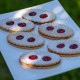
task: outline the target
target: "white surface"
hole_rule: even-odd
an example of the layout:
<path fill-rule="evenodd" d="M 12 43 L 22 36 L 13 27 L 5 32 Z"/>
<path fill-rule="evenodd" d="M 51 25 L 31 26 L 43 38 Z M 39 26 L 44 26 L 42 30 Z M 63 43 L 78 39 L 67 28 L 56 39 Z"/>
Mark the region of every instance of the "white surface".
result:
<path fill-rule="evenodd" d="M 14 80 L 34 80 L 43 78 L 54 75 L 62 73 L 73 69 L 78 68 L 80 67 L 80 56 L 78 57 L 66 58 L 62 58 L 62 64 L 61 62 L 60 66 L 56 67 L 57 68 L 46 69 L 42 70 L 44 69 L 26 69 L 26 70 L 21 67 L 18 60 L 21 54 L 22 54 L 29 51 L 29 50 L 22 49 L 16 48 L 8 44 L 6 37 L 9 33 L 4 31 L 0 30 L 0 49 L 4 58 L 5 58 L 5 60 L 13 76 Z M 55 1 L 50 2 L 37 6 L 31 8 L 38 8 L 47 10 L 51 11 L 55 13 L 57 17 L 56 22 L 58 22 L 66 24 L 72 28 L 73 28 L 73 29 L 75 32 L 75 34 L 73 38 L 74 39 L 80 42 L 80 36 L 79 38 L 80 31 L 78 27 L 67 14 L 61 6 L 59 2 L 57 0 Z M 25 13 L 26 9 L 25 9 L 18 11 L 4 14 L 0 15 L 0 19 L 9 18 L 9 17 L 12 18 L 10 17 L 14 18 L 19 17 L 23 14 Z M 46 42 L 45 46 L 39 49 L 35 50 L 36 51 L 43 50 L 47 51 L 46 46 L 47 46 L 48 42 L 52 41 L 50 40 L 45 39 L 46 41 Z M 34 33 L 38 34 L 37 31 L 37 27 L 34 32 Z"/>

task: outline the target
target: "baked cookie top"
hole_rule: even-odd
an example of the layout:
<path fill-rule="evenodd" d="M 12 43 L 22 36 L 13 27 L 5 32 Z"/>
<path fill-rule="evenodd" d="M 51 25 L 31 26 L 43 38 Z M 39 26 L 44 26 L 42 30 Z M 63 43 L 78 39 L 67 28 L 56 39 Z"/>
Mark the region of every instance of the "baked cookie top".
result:
<path fill-rule="evenodd" d="M 47 23 L 43 24 L 39 27 L 39 31 L 44 35 L 45 35 L 56 38 L 67 37 L 72 36 L 74 33 L 74 31 L 70 28 L 67 26 L 63 24 L 53 23 L 55 22 L 51 23 Z"/>
<path fill-rule="evenodd" d="M 10 33 L 7 37 L 8 41 L 11 43 L 25 47 L 23 46 L 36 46 L 40 44 L 43 44 L 44 42 L 43 38 L 42 37 L 32 33 L 24 32 L 19 32 L 15 33 Z"/>
<path fill-rule="evenodd" d="M 55 54 L 49 53 L 51 52 L 47 52 L 39 51 L 41 52 L 38 51 L 36 52 L 29 52 L 24 54 L 20 56 L 20 62 L 22 62 L 26 64 L 39 65 L 46 65 L 55 64 L 61 60 L 60 56 Z"/>
<path fill-rule="evenodd" d="M 1 28 L 8 31 L 17 31 L 15 32 L 20 31 L 32 31 L 30 30 L 34 29 L 34 23 L 30 21 L 23 19 L 20 18 L 16 19 L 7 19 L 9 18 L 1 20 L 0 21 L 0 28 Z"/>
<path fill-rule="evenodd" d="M 34 22 L 38 22 L 43 23 L 54 20 L 55 18 L 55 17 L 54 13 L 50 12 L 46 10 L 38 9 L 31 9 L 27 10 L 27 11 L 23 16 L 23 18 L 30 20 Z"/>
<path fill-rule="evenodd" d="M 53 45 L 48 45 L 48 48 L 54 52 L 64 54 L 78 54 L 79 53 L 80 55 L 80 43 L 74 40 L 60 40 L 56 41 L 52 41 L 54 42 L 52 43 Z"/>

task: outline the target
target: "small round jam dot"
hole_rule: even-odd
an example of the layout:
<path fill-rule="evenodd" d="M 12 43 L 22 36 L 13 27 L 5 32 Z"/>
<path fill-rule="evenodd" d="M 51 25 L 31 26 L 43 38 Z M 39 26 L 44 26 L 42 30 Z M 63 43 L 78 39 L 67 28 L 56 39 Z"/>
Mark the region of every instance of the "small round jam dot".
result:
<path fill-rule="evenodd" d="M 15 38 L 18 40 L 21 40 L 25 37 L 23 35 L 19 35 Z"/>
<path fill-rule="evenodd" d="M 40 18 L 44 18 L 43 19 L 48 17 L 48 15 L 46 14 L 42 14 L 41 13 Z"/>
<path fill-rule="evenodd" d="M 44 61 L 50 61 L 51 59 L 51 57 L 47 56 L 45 56 L 41 59 Z"/>
<path fill-rule="evenodd" d="M 78 45 L 77 44 L 73 44 L 69 46 L 70 49 L 74 49 L 78 48 Z"/>
<path fill-rule="evenodd" d="M 26 25 L 26 23 L 18 23 L 18 26 L 23 27 L 27 26 Z"/>
<path fill-rule="evenodd" d="M 46 28 L 48 31 L 51 31 L 55 28 L 53 26 L 49 26 Z"/>
<path fill-rule="evenodd" d="M 34 60 L 38 58 L 38 56 L 36 55 L 31 55 L 30 54 L 29 59 Z"/>
<path fill-rule="evenodd" d="M 64 33 L 66 31 L 63 29 L 58 29 L 57 32 L 60 33 Z"/>
<path fill-rule="evenodd" d="M 6 25 L 12 26 L 14 23 L 14 21 L 10 21 L 6 22 Z"/>
<path fill-rule="evenodd" d="M 57 45 L 57 48 L 64 48 L 65 46 L 65 44 L 61 43 Z"/>
<path fill-rule="evenodd" d="M 35 38 L 31 37 L 26 40 L 29 42 L 34 42 L 35 40 Z"/>
<path fill-rule="evenodd" d="M 29 16 L 35 16 L 36 14 L 36 12 L 31 12 L 30 11 Z"/>

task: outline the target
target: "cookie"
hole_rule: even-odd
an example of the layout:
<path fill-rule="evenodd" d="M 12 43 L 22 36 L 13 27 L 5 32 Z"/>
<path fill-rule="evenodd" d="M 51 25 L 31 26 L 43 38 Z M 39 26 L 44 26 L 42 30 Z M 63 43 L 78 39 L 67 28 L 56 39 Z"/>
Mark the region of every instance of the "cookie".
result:
<path fill-rule="evenodd" d="M 50 52 L 45 52 L 39 51 L 41 52 L 29 52 L 24 54 L 20 56 L 19 61 L 23 68 L 31 68 L 42 69 L 45 68 L 43 69 L 47 68 L 51 68 L 58 65 L 61 61 L 61 59 L 59 55 L 48 53 Z"/>
<path fill-rule="evenodd" d="M 29 20 L 35 23 L 36 24 L 41 24 L 48 23 L 54 21 L 56 17 L 55 14 L 46 10 L 38 9 L 28 9 L 26 13 L 21 17 L 28 20 Z"/>
<path fill-rule="evenodd" d="M 40 35 L 46 38 L 53 40 L 66 39 L 67 39 L 73 36 L 74 35 L 74 31 L 70 28 L 63 24 L 53 23 L 44 23 L 46 24 L 42 24 L 39 28 L 38 31 Z"/>
<path fill-rule="evenodd" d="M 7 37 L 8 42 L 12 45 L 19 48 L 30 49 L 36 49 L 42 47 L 44 45 L 44 41 L 43 38 L 35 34 L 26 32 L 19 32 L 15 33 L 10 33 Z"/>
<path fill-rule="evenodd" d="M 3 30 L 13 32 L 29 32 L 33 30 L 34 28 L 34 23 L 30 21 L 19 18 L 17 19 L 4 19 L 0 21 L 0 28 Z"/>
<path fill-rule="evenodd" d="M 62 56 L 66 56 L 64 57 L 69 56 L 79 56 L 80 54 L 80 43 L 74 40 L 60 40 L 58 41 L 52 41 L 54 42 L 50 45 L 48 45 L 48 51 L 59 55 Z"/>

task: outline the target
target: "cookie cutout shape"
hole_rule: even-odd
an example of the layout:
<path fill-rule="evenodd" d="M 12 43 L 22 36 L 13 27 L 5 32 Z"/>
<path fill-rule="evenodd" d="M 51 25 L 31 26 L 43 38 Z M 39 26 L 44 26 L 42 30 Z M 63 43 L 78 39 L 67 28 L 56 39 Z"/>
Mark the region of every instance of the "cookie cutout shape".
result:
<path fill-rule="evenodd" d="M 61 61 L 61 60 L 60 56 L 56 54 L 52 54 L 48 52 L 44 52 L 40 51 L 41 52 L 38 51 L 36 52 L 29 52 L 24 54 L 20 56 L 19 61 L 23 68 L 32 68 L 41 69 L 45 68 L 43 69 L 50 68 L 51 68 L 58 65 Z"/>
<path fill-rule="evenodd" d="M 46 38 L 53 40 L 66 39 L 67 39 L 73 36 L 74 35 L 74 31 L 70 28 L 65 25 L 61 24 L 53 23 L 44 23 L 46 24 L 42 24 L 39 28 L 38 30 L 39 34 Z"/>
<path fill-rule="evenodd" d="M 62 56 L 66 56 L 64 57 L 69 56 L 79 56 L 80 54 L 80 43 L 74 40 L 60 40 L 58 41 L 54 41 L 52 44 L 54 45 L 48 45 L 48 51 L 59 55 Z"/>
<path fill-rule="evenodd" d="M 27 49 L 36 49 L 42 47 L 44 45 L 44 41 L 43 38 L 35 34 L 26 32 L 18 32 L 16 33 L 12 33 L 8 35 L 7 39 L 10 44 L 16 47 Z"/>
<path fill-rule="evenodd" d="M 26 13 L 22 16 L 23 18 L 31 21 L 37 24 L 42 24 L 48 22 L 46 23 L 54 21 L 56 17 L 55 17 L 54 13 L 44 10 L 40 9 L 28 9 Z"/>
<path fill-rule="evenodd" d="M 0 21 L 0 28 L 3 30 L 13 32 L 29 32 L 33 30 L 34 28 L 34 23 L 30 21 L 19 18 L 17 19 L 4 19 Z"/>

